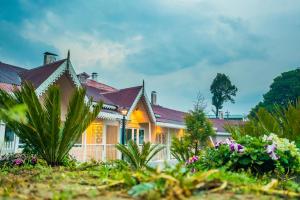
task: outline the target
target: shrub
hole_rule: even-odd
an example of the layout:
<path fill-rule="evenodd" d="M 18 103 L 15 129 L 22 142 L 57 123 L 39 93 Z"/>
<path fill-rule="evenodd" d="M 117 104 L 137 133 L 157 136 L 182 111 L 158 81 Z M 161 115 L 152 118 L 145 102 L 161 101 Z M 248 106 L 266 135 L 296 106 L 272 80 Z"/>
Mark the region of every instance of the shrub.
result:
<path fill-rule="evenodd" d="M 139 147 L 133 140 L 129 140 L 127 145 L 117 144 L 116 147 L 122 154 L 124 156 L 124 160 L 134 169 L 136 170 L 141 169 L 146 167 L 147 169 L 149 161 L 158 153 L 163 149 L 165 148 L 165 147 L 159 144 L 151 145 L 151 143 L 149 142 L 143 142 L 141 149 L 139 149 Z"/>
<path fill-rule="evenodd" d="M 15 154 L 10 154 L 4 155 L 0 157 L 0 168 L 11 167 L 16 167 L 26 165 L 30 165 L 34 166 L 35 165 L 39 162 L 40 162 L 36 155 L 30 154 L 17 153 Z"/>
<path fill-rule="evenodd" d="M 248 170 L 256 174 L 261 174 L 271 172 L 275 172 L 281 174 L 285 173 L 294 174 L 300 172 L 300 152 L 294 143 L 284 138 L 280 138 L 274 134 L 269 134 L 271 135 L 257 138 L 249 136 L 244 136 L 236 141 L 228 139 L 226 141 L 220 142 L 213 148 L 207 148 L 202 152 L 198 161 L 191 163 L 187 163 L 189 168 L 198 170 L 218 168 L 225 167 L 227 170 L 234 171 Z"/>

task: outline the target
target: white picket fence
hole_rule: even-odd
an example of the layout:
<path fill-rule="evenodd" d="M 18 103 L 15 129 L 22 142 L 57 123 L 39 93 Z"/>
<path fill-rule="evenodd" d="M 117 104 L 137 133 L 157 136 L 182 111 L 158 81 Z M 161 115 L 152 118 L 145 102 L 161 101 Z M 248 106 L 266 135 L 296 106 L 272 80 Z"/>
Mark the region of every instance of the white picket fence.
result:
<path fill-rule="evenodd" d="M 113 160 L 120 159 L 121 157 L 121 153 L 116 149 L 115 144 L 85 144 L 87 145 L 81 144 L 83 145 L 76 145 L 71 149 L 70 154 L 72 156 L 78 160 L 78 161 L 83 162 L 92 160 L 103 161 Z M 0 149 L 0 155 L 17 152 L 19 150 L 14 141 L 10 141 L 12 142 L 5 142 Z M 165 148 L 158 153 L 152 160 L 155 161 L 159 161 L 168 160 L 170 159 L 169 150 L 169 146 L 165 145 Z"/>
<path fill-rule="evenodd" d="M 121 153 L 116 149 L 115 144 L 105 144 L 107 145 L 99 144 L 88 144 L 84 145 L 79 145 L 72 148 L 70 152 L 70 155 L 76 158 L 77 160 L 82 162 L 91 160 L 104 161 L 119 159 L 121 158 Z M 167 146 L 162 150 L 151 160 L 156 161 L 162 160 L 161 161 L 170 159 L 168 146 L 167 148 Z"/>

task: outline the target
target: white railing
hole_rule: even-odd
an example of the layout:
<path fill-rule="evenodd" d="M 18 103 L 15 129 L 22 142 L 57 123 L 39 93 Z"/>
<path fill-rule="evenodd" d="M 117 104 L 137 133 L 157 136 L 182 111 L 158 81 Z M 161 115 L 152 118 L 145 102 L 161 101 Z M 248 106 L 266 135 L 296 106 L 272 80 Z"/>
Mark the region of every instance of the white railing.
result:
<path fill-rule="evenodd" d="M 15 151 L 15 142 L 13 141 L 7 141 L 9 142 L 4 142 L 4 144 L 2 146 L 0 150 L 0 154 L 2 155 L 10 153 L 14 153 Z"/>
<path fill-rule="evenodd" d="M 77 160 L 82 162 L 87 161 L 93 160 L 100 161 L 104 161 L 120 159 L 122 157 L 121 156 L 120 152 L 116 149 L 115 144 L 105 144 L 107 145 L 99 144 L 87 144 L 85 145 L 75 146 L 71 149 L 70 154 L 72 156 L 76 158 Z M 168 146 L 164 146 L 166 147 L 158 153 L 152 160 L 153 161 L 157 161 L 168 160 L 169 158 L 168 153 L 169 151 Z"/>

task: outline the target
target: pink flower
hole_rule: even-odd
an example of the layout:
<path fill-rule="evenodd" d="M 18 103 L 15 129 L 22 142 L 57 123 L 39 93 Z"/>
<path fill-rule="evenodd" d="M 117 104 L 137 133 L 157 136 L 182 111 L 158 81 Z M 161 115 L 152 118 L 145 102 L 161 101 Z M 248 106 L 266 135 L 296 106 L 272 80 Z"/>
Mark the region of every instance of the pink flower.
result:
<path fill-rule="evenodd" d="M 275 152 L 277 148 L 276 144 L 272 143 L 271 145 L 267 145 L 266 147 L 266 151 L 273 160 L 278 160 L 279 159 L 279 155 L 278 157 Z"/>
<path fill-rule="evenodd" d="M 14 165 L 19 166 L 23 164 L 25 162 L 23 160 L 18 158 L 19 159 L 15 159 L 13 162 Z"/>

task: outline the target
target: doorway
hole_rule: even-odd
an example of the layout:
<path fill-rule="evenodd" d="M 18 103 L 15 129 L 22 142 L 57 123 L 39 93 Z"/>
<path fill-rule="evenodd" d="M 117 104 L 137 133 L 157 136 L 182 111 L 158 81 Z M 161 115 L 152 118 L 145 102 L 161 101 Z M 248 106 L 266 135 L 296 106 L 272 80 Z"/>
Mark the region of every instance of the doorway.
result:
<path fill-rule="evenodd" d="M 126 129 L 126 143 L 130 140 L 132 140 L 139 145 L 142 145 L 144 141 L 145 137 L 145 129 L 141 128 L 128 128 L 130 129 Z"/>

